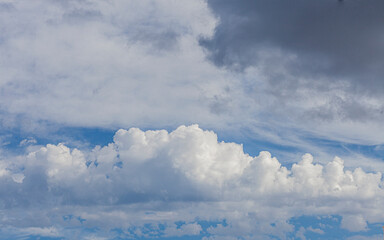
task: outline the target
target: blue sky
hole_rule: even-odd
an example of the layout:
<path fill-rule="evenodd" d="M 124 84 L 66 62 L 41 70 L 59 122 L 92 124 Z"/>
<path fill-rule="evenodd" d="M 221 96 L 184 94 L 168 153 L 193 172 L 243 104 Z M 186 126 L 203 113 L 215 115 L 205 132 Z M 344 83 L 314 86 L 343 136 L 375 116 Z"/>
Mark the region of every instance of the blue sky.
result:
<path fill-rule="evenodd" d="M 230 240 L 263 239 L 346 239 L 353 240 L 382 239 L 384 192 L 384 134 L 384 85 L 383 2 L 378 0 L 313 1 L 221 0 L 114 0 L 110 1 L 62 0 L 0 0 L 0 239 L 175 239 Z"/>

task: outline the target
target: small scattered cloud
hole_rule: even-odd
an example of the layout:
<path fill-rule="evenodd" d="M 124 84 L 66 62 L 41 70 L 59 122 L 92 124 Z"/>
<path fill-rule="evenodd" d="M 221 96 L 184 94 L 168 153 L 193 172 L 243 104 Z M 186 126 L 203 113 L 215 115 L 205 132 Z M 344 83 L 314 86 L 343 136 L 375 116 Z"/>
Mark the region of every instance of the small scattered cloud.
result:
<path fill-rule="evenodd" d="M 12 178 L 14 182 L 18 183 L 22 183 L 25 177 L 24 175 L 19 173 L 20 174 L 12 174 Z"/>
<path fill-rule="evenodd" d="M 307 231 L 309 231 L 319 234 L 324 234 L 324 231 L 322 229 L 318 228 L 309 227 L 308 226 Z"/>
<path fill-rule="evenodd" d="M 352 232 L 358 232 L 367 230 L 367 222 L 362 215 L 345 215 L 342 220 L 341 223 L 341 227 L 348 230 Z"/>
<path fill-rule="evenodd" d="M 19 144 L 19 146 L 23 146 L 32 145 L 37 143 L 36 139 L 31 137 L 32 138 L 23 139 Z"/>

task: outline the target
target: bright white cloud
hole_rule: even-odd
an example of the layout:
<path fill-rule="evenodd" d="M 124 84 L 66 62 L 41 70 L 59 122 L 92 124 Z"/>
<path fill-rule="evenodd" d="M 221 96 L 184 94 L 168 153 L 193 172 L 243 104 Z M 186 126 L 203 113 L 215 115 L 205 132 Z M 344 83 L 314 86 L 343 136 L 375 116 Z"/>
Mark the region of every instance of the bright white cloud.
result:
<path fill-rule="evenodd" d="M 29 3 L 15 0 L 0 17 L 2 36 L 0 47 L 1 52 L 0 87 L 2 94 L 0 104 L 2 122 L 6 126 L 21 125 L 30 131 L 34 122 L 45 121 L 73 126 L 95 126 L 100 127 L 133 126 L 162 126 L 193 122 L 212 123 L 217 117 L 214 111 L 220 111 L 221 102 L 230 101 L 228 90 L 236 91 L 231 80 L 227 78 L 225 72 L 216 68 L 205 59 L 205 55 L 198 43 L 199 37 L 212 35 L 217 22 L 216 18 L 212 15 L 205 1 L 175 1 L 171 0 L 151 1 L 68 1 L 64 2 L 58 1 L 39 0 Z M 224 110 L 229 110 L 229 104 Z"/>
<path fill-rule="evenodd" d="M 196 219 L 211 221 L 226 221 L 226 223 L 211 227 L 206 231 L 213 236 L 244 236 L 255 237 L 267 234 L 284 238 L 285 234 L 294 230 L 288 219 L 304 215 L 342 215 L 341 227 L 353 231 L 364 231 L 369 223 L 384 222 L 382 208 L 384 192 L 381 173 L 368 173 L 359 168 L 345 171 L 342 159 L 337 158 L 325 165 L 317 164 L 310 154 L 303 155 L 302 160 L 287 169 L 268 152 L 262 152 L 254 158 L 243 152 L 242 144 L 219 142 L 214 132 L 202 130 L 197 125 L 181 126 L 170 133 L 164 130 L 145 131 L 135 128 L 117 131 L 113 142 L 103 147 L 97 147 L 89 151 L 71 149 L 62 144 L 45 146 L 24 156 L 17 157 L 18 161 L 3 159 L 1 163 L 6 172 L 2 177 L 1 205 L 8 206 L 1 224 L 10 227 L 37 227 L 48 230 L 51 226 L 69 227 L 74 226 L 100 227 L 106 230 L 118 227 L 128 229 L 134 226 L 148 238 L 151 234 L 139 228 L 152 223 L 151 232 L 165 236 L 198 235 L 202 230 Z M 30 214 L 36 214 L 36 219 L 45 219 L 35 226 L 35 221 L 24 219 L 22 225 L 17 219 L 19 209 Z M 309 227 L 307 231 L 323 233 L 322 229 Z M 174 225 L 178 220 L 186 223 L 178 226 Z M 13 169 L 20 171 L 19 175 L 12 174 Z M 159 228 L 159 224 L 165 224 L 165 228 Z"/>

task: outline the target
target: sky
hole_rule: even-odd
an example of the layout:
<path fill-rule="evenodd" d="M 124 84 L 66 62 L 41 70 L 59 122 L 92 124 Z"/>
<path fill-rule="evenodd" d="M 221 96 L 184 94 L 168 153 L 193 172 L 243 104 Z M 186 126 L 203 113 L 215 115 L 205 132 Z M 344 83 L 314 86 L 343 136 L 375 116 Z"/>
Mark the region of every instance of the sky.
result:
<path fill-rule="evenodd" d="M 333 239 L 361 240 L 382 239 L 384 220 L 384 69 L 384 2 L 380 0 L 136 0 L 0 0 L 0 239 L 83 239 L 87 240 L 150 239 L 168 240 Z"/>

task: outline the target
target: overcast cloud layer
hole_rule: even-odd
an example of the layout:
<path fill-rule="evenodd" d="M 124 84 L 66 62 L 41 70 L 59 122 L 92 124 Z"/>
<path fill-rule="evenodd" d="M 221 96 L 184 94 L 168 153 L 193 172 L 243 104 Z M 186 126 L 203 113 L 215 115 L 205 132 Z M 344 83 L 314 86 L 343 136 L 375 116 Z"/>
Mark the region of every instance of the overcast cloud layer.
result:
<path fill-rule="evenodd" d="M 288 6 L 284 1 L 195 1 L 181 2 L 165 0 L 157 1 L 60 1 L 40 0 L 32 2 L 3 0 L 0 5 L 1 19 L 0 118 L 3 128 L 20 129 L 25 132 L 42 133 L 49 126 L 53 126 L 53 131 L 61 126 L 84 127 L 105 127 L 115 129 L 122 127 L 176 127 L 181 124 L 197 123 L 218 130 L 248 129 L 269 141 L 296 142 L 298 132 L 319 137 L 362 144 L 382 144 L 384 139 L 376 133 L 383 130 L 383 97 L 381 93 L 382 59 L 381 22 L 383 4 L 379 1 L 350 1 L 341 3 L 329 0 L 313 3 L 309 1 L 296 1 Z"/>
<path fill-rule="evenodd" d="M 376 133 L 383 130 L 383 97 L 381 93 L 381 31 L 380 26 L 382 3 L 374 0 L 365 5 L 362 1 L 334 2 L 329 0 L 313 3 L 298 1 L 289 6 L 280 1 L 267 2 L 225 1 L 220 2 L 199 0 L 183 2 L 166 0 L 156 1 L 64 1 L 39 0 L 32 2 L 3 0 L 0 5 L 1 17 L 0 66 L 0 119 L 3 129 L 17 129 L 25 132 L 40 133 L 47 130 L 47 126 L 53 126 L 53 131 L 59 127 L 105 127 L 115 129 L 122 127 L 176 127 L 181 124 L 197 123 L 218 130 L 246 129 L 271 141 L 278 141 L 281 137 L 290 138 L 288 142 L 297 142 L 296 133 L 301 132 L 319 137 L 363 144 L 382 144 L 384 139 Z M 338 38 L 348 38 L 343 45 Z"/>
<path fill-rule="evenodd" d="M 333 223 L 353 232 L 368 230 L 368 225 L 384 221 L 382 208 L 384 191 L 381 173 L 368 173 L 359 168 L 344 171 L 343 160 L 337 157 L 325 165 L 316 164 L 310 154 L 306 154 L 288 169 L 268 152 L 261 152 L 256 158 L 244 153 L 241 144 L 218 142 L 215 132 L 202 130 L 197 125 L 181 126 L 172 132 L 161 131 L 142 131 L 136 128 L 117 131 L 111 144 L 86 151 L 71 149 L 62 144 L 32 147 L 28 154 L 0 161 L 2 218 L 0 223 L 3 235 L 22 236 L 26 234 L 39 234 L 43 236 L 68 237 L 74 236 L 70 228 L 98 228 L 97 234 L 111 238 L 118 236 L 129 238 L 163 236 L 204 235 L 212 239 L 245 237 L 251 239 L 275 237 L 283 239 L 290 233 L 298 236 L 312 230 L 322 235 L 327 225 L 322 225 L 296 231 L 289 219 L 303 215 L 331 216 L 336 215 L 342 216 L 341 223 Z M 220 223 L 203 230 L 200 221 L 212 221 Z M 83 237 L 92 235 L 80 231 Z M 110 230 L 121 229 L 120 233 Z"/>

